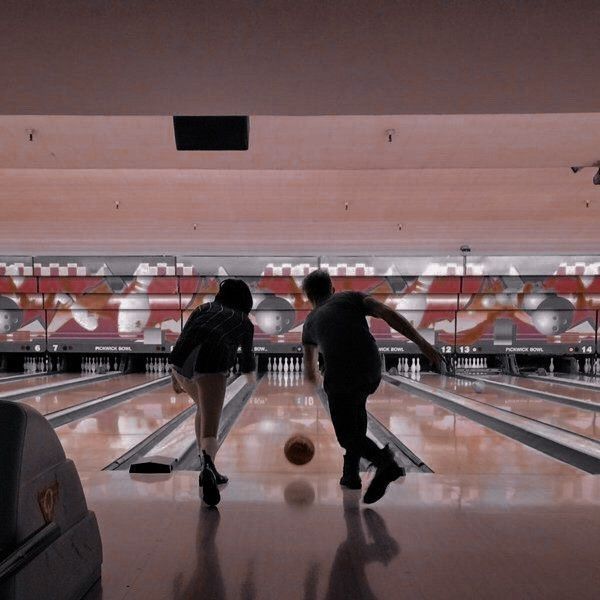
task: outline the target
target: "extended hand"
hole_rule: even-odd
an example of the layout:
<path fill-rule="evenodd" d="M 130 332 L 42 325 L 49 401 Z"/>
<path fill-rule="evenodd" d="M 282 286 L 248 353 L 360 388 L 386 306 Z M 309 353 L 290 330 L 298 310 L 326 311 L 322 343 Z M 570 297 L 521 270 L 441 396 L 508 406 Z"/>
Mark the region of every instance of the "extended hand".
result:
<path fill-rule="evenodd" d="M 177 395 L 184 392 L 183 388 L 180 386 L 173 372 L 171 372 L 171 380 L 173 389 Z"/>
<path fill-rule="evenodd" d="M 444 356 L 438 351 L 434 347 L 427 353 L 427 358 L 431 361 L 433 370 L 443 375 L 448 374 L 450 370 L 449 365 Z"/>

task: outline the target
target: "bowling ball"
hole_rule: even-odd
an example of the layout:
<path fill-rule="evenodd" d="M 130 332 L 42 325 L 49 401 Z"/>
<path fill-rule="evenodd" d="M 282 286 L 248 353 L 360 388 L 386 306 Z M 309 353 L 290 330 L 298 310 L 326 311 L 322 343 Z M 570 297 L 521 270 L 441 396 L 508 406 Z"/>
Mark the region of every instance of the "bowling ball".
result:
<path fill-rule="evenodd" d="M 4 296 L 0 296 L 0 333 L 10 333 L 18 330 L 22 322 L 22 312 L 18 305 L 11 299 Z"/>
<path fill-rule="evenodd" d="M 482 393 L 485 389 L 485 385 L 484 383 L 480 381 L 476 381 L 473 386 L 474 391 L 477 393 Z"/>
<path fill-rule="evenodd" d="M 538 368 L 536 371 L 537 375 L 544 376 L 548 375 L 547 374 L 547 372 L 545 368 Z"/>
<path fill-rule="evenodd" d="M 313 442 L 307 437 L 303 435 L 297 434 L 289 438 L 286 442 L 284 448 L 284 454 L 289 462 L 295 465 L 304 465 L 311 461 L 315 452 L 315 448 Z"/>
<path fill-rule="evenodd" d="M 530 313 L 535 328 L 541 333 L 547 335 L 557 335 L 565 332 L 571 327 L 573 317 L 574 307 L 570 301 L 565 298 L 557 296 L 550 296 L 541 302 L 538 306 L 536 310 Z"/>
<path fill-rule="evenodd" d="M 261 301 L 255 309 L 254 314 L 258 327 L 265 333 L 271 335 L 280 335 L 289 331 L 293 328 L 295 320 L 295 311 L 293 306 L 285 299 L 277 296 L 270 296 Z"/>

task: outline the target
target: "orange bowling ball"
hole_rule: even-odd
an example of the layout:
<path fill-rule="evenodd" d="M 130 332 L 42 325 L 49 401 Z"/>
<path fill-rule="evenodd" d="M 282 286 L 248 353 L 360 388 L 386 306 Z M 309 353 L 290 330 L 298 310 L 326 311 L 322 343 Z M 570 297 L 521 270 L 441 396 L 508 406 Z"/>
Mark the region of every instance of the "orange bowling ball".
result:
<path fill-rule="evenodd" d="M 286 441 L 284 448 L 284 454 L 289 462 L 295 465 L 304 465 L 311 461 L 315 453 L 315 448 L 313 443 L 310 438 L 300 434 L 295 434 Z"/>

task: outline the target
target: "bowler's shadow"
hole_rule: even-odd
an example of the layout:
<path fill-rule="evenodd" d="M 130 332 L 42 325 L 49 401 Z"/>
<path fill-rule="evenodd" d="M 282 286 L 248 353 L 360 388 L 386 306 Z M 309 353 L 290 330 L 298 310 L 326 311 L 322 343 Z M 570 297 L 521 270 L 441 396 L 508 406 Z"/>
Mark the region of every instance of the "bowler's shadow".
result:
<path fill-rule="evenodd" d="M 325 598 L 329 600 L 349 600 L 354 598 L 364 600 L 377 599 L 369 584 L 365 571 L 367 565 L 374 562 L 381 563 L 387 566 L 400 552 L 400 547 L 394 538 L 389 534 L 384 520 L 378 513 L 371 509 L 366 509 L 361 512 L 359 508 L 359 493 L 344 490 L 344 516 L 347 532 L 347 537 L 339 546 L 336 552 L 330 573 L 329 582 Z M 371 541 L 367 540 L 363 525 L 364 520 Z"/>
<path fill-rule="evenodd" d="M 220 520 L 220 514 L 217 508 L 200 507 L 196 536 L 196 566 L 188 585 L 182 585 L 183 573 L 174 583 L 173 600 L 182 600 L 199 599 L 206 600 L 226 600 L 227 596 L 219 559 L 216 536 Z M 254 582 L 254 566 L 253 559 L 249 559 L 246 576 L 240 583 L 239 593 L 234 596 L 243 600 L 254 600 L 256 596 L 256 588 Z"/>

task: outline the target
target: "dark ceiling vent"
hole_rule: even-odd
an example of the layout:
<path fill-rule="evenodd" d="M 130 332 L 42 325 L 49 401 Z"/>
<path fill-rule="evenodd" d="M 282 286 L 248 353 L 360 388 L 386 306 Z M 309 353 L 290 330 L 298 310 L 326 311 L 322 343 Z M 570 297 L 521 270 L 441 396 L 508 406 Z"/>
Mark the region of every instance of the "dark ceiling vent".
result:
<path fill-rule="evenodd" d="M 237 151 L 248 150 L 249 144 L 249 116 L 174 116 L 173 120 L 176 145 L 178 151 Z"/>

